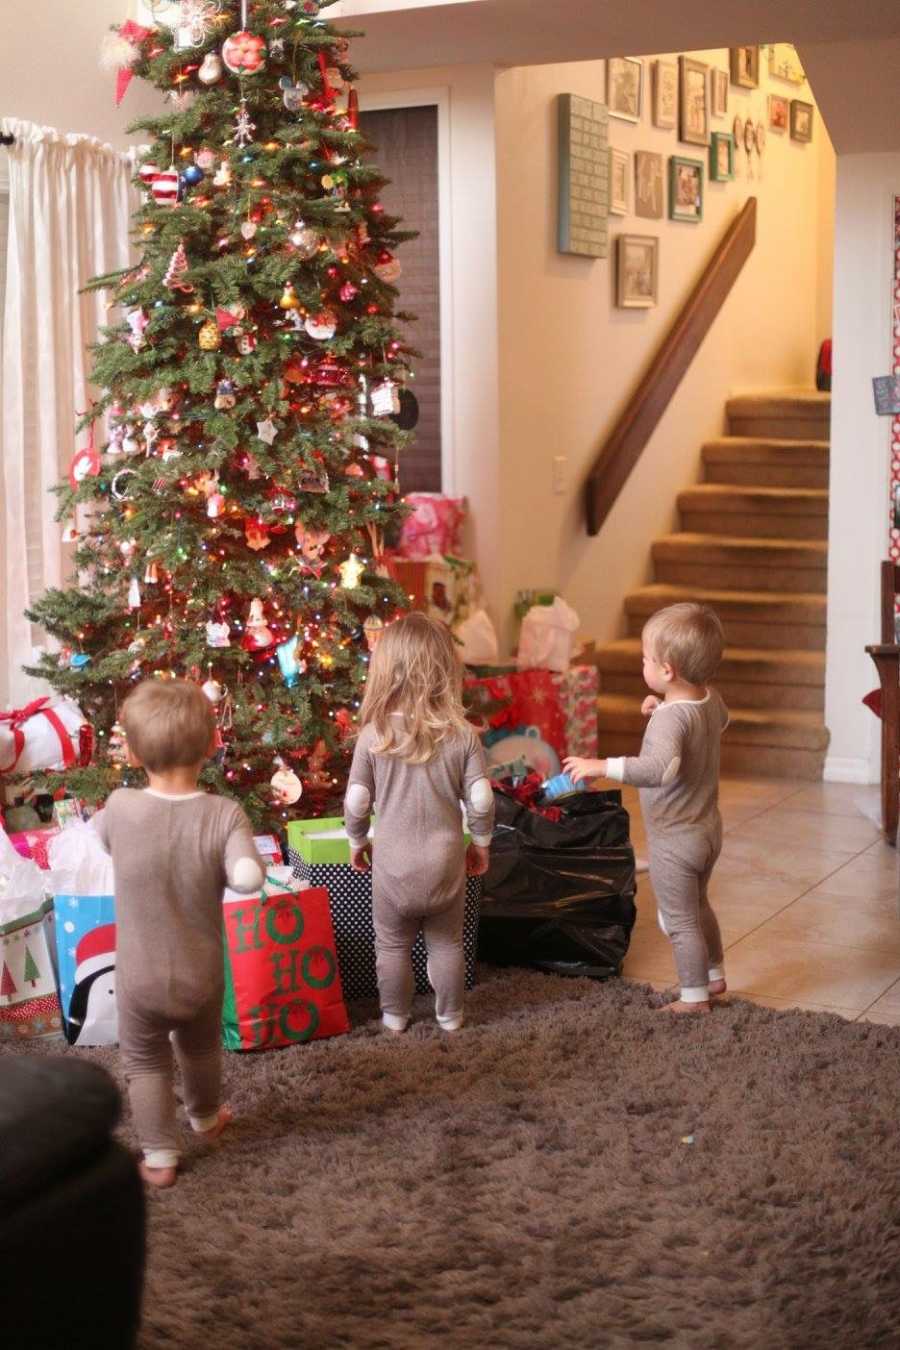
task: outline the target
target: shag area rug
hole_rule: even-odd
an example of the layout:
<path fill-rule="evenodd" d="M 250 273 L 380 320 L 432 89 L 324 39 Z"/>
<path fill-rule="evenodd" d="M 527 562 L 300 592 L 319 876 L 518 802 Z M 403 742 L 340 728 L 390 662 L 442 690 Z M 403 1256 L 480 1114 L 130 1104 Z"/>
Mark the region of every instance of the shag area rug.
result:
<path fill-rule="evenodd" d="M 900 1335 L 900 1030 L 801 1012 L 778 1013 L 740 1001 L 698 1019 L 657 1016 L 654 996 L 638 986 L 484 971 L 461 1034 L 437 1033 L 422 1000 L 419 1019 L 404 1038 L 382 1034 L 373 1009 L 358 1010 L 353 1035 L 280 1052 L 226 1057 L 228 1094 L 237 1118 L 218 1149 L 207 1153 L 187 1139 L 186 1167 L 176 1188 L 149 1196 L 149 1254 L 141 1350 L 360 1350 L 670 1346 L 701 1350 L 898 1346 Z M 117 1073 L 115 1053 L 82 1051 Z"/>

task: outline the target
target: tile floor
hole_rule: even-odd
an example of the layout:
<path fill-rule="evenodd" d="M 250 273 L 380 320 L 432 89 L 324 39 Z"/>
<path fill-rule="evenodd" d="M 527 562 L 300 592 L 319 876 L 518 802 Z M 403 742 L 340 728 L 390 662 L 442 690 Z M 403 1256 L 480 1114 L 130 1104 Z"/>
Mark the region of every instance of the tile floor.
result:
<path fill-rule="evenodd" d="M 897 851 L 881 841 L 877 787 L 734 778 L 721 781 L 721 804 L 725 833 L 723 849 L 709 892 L 723 931 L 730 991 L 776 1009 L 799 1008 L 836 1012 L 845 1017 L 900 1026 L 900 919 Z M 676 982 L 670 946 L 656 925 L 655 903 L 649 877 L 639 877 L 638 918 L 622 974 L 660 989 L 674 988 Z M 632 818 L 632 834 L 637 854 L 645 853 L 643 825 L 636 790 L 627 787 L 622 795 Z"/>

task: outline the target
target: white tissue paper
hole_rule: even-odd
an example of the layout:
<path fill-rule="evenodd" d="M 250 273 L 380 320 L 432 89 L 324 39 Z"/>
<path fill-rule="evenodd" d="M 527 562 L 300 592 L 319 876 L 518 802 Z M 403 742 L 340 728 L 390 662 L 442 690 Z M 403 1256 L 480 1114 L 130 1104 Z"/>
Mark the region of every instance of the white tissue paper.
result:
<path fill-rule="evenodd" d="M 47 876 L 32 860 L 22 857 L 15 848 L 4 831 L 0 830 L 0 928 L 37 911 L 45 901 L 47 892 Z"/>
<path fill-rule="evenodd" d="M 535 605 L 526 614 L 522 624 L 517 656 L 517 666 L 519 670 L 544 669 L 565 673 L 570 666 L 575 635 L 580 625 L 579 615 L 563 600 L 557 596 L 551 605 Z"/>
<path fill-rule="evenodd" d="M 495 665 L 498 660 L 499 647 L 497 635 L 493 623 L 484 608 L 477 610 L 459 624 L 454 631 L 455 636 L 461 644 L 460 656 L 465 665 Z"/>
<path fill-rule="evenodd" d="M 114 894 L 112 858 L 106 851 L 92 823 L 76 822 L 52 838 L 48 847 L 50 882 L 54 895 L 79 896 L 101 896 Z"/>

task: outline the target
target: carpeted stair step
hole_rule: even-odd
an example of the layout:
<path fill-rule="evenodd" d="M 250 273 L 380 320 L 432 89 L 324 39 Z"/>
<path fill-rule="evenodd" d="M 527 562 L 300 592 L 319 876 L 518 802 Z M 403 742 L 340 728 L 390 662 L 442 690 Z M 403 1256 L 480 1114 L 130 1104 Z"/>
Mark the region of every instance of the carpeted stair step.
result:
<path fill-rule="evenodd" d="M 823 541 L 771 539 L 683 532 L 657 540 L 652 546 L 655 579 L 660 582 L 721 588 L 730 590 L 787 591 L 824 593 L 827 585 L 827 544 Z"/>
<path fill-rule="evenodd" d="M 728 426 L 731 435 L 771 438 L 828 440 L 830 428 L 830 394 L 807 389 L 799 389 L 747 394 L 728 399 L 727 408 Z"/>
<path fill-rule="evenodd" d="M 828 489 L 829 484 L 829 443 L 825 440 L 789 440 L 733 436 L 720 438 L 707 442 L 702 449 L 705 479 L 709 483 L 769 487 Z"/>
<path fill-rule="evenodd" d="M 729 707 L 754 708 L 780 707 L 821 712 L 824 707 L 825 660 L 823 652 L 795 650 L 776 651 L 746 648 L 727 648 L 714 683 Z M 591 652 L 591 660 L 598 668 L 601 694 L 627 695 L 642 701 L 647 691 L 642 675 L 640 638 L 625 638 L 596 646 Z"/>
<path fill-rule="evenodd" d="M 703 483 L 679 493 L 677 501 L 683 529 L 690 532 L 776 539 L 828 539 L 828 491 L 823 489 L 808 488 L 757 487 L 738 485 Z"/>
<path fill-rule="evenodd" d="M 724 771 L 779 776 L 795 776 L 803 779 L 820 777 L 829 736 L 819 712 L 787 709 L 752 709 L 731 707 L 731 721 L 723 737 L 722 750 L 722 767 Z M 598 701 L 599 752 L 601 756 L 633 755 L 638 753 L 646 722 L 641 712 L 641 697 L 602 694 Z"/>
<path fill-rule="evenodd" d="M 770 649 L 786 648 L 818 651 L 825 649 L 826 597 L 820 594 L 753 591 L 733 591 L 657 583 L 631 593 L 624 599 L 629 635 L 639 637 L 647 618 L 664 606 L 685 601 L 695 601 L 708 604 L 716 610 L 724 626 L 728 645 Z"/>

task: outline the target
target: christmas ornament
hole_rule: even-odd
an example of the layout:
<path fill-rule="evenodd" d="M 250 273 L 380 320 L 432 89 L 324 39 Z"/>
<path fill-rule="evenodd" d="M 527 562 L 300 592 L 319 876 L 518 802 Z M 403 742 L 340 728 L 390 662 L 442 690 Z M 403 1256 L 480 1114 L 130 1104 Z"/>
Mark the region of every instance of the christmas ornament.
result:
<path fill-rule="evenodd" d="M 374 416 L 390 416 L 400 412 L 400 403 L 398 387 L 394 381 L 387 379 L 373 386 L 370 392 L 371 396 L 372 410 Z"/>
<path fill-rule="evenodd" d="M 286 805 L 296 804 L 302 796 L 303 789 L 301 781 L 296 774 L 280 760 L 276 762 L 282 767 L 278 768 L 270 781 L 275 799 L 279 804 Z"/>
<path fill-rule="evenodd" d="M 195 186 L 202 182 L 205 176 L 203 171 L 197 164 L 189 165 L 183 172 L 182 177 L 184 182 L 189 186 Z"/>
<path fill-rule="evenodd" d="M 197 74 L 198 81 L 209 87 L 221 80 L 223 73 L 223 67 L 222 62 L 218 54 L 214 52 L 210 52 L 205 55 Z"/>
<path fill-rule="evenodd" d="M 127 500 L 130 482 L 130 479 L 136 477 L 138 473 L 133 469 L 125 468 L 116 473 L 112 480 L 110 488 L 111 494 L 115 499 L 120 501 Z"/>
<path fill-rule="evenodd" d="M 112 726 L 107 743 L 107 754 L 112 763 L 123 764 L 127 763 L 128 757 L 127 742 L 124 729 L 120 723 L 116 722 Z"/>
<path fill-rule="evenodd" d="M 176 458 L 180 458 L 182 453 L 178 448 L 175 440 L 169 438 L 161 443 L 161 458 L 164 463 Z"/>
<path fill-rule="evenodd" d="M 201 687 L 201 691 L 213 706 L 216 706 L 222 702 L 224 695 L 224 690 L 221 684 L 214 679 L 210 678 Z"/>
<path fill-rule="evenodd" d="M 290 76 L 284 74 L 279 81 L 282 92 L 284 106 L 290 112 L 297 112 L 302 109 L 304 98 L 309 91 L 307 86 L 302 83 L 294 83 Z"/>
<path fill-rule="evenodd" d="M 77 652 L 70 655 L 68 664 L 70 669 L 77 672 L 82 670 L 90 663 L 91 659 L 90 655 L 85 653 Z"/>
<path fill-rule="evenodd" d="M 318 789 L 326 789 L 331 786 L 330 776 L 324 768 L 330 756 L 324 741 L 320 739 L 316 743 L 308 761 L 307 779 L 309 786 Z"/>
<path fill-rule="evenodd" d="M 299 659 L 297 652 L 300 639 L 296 634 L 288 640 L 278 646 L 277 651 L 279 664 L 283 680 L 286 688 L 291 689 L 296 685 L 301 674 L 306 673 L 306 662 Z"/>
<path fill-rule="evenodd" d="M 274 645 L 274 636 L 267 624 L 263 602 L 258 596 L 251 601 L 248 617 L 245 626 L 245 635 L 241 644 L 246 650 L 255 651 L 264 650 Z"/>
<path fill-rule="evenodd" d="M 141 605 L 141 594 L 137 578 L 132 578 L 129 588 L 127 603 L 129 611 L 134 611 L 139 609 Z"/>
<path fill-rule="evenodd" d="M 257 437 L 271 447 L 278 434 L 278 429 L 270 417 L 265 420 L 257 423 Z"/>
<path fill-rule="evenodd" d="M 217 351 L 221 345 L 221 337 L 219 328 L 215 320 L 209 319 L 201 327 L 198 334 L 198 342 L 202 351 Z"/>
<path fill-rule="evenodd" d="M 365 621 L 363 625 L 366 643 L 369 651 L 373 653 L 381 638 L 385 627 L 383 620 L 377 615 L 370 615 Z"/>
<path fill-rule="evenodd" d="M 372 269 L 381 281 L 392 285 L 401 277 L 402 269 L 400 262 L 386 250 L 379 255 L 378 261 Z"/>
<path fill-rule="evenodd" d="M 145 330 L 149 323 L 149 318 L 143 309 L 136 309 L 129 312 L 126 316 L 126 323 L 131 332 L 127 340 L 132 349 L 136 353 L 140 352 L 146 344 L 146 340 L 143 335 Z"/>
<path fill-rule="evenodd" d="M 296 296 L 292 283 L 286 283 L 283 291 L 278 303 L 280 308 L 286 311 L 300 309 L 300 303 Z"/>
<path fill-rule="evenodd" d="M 66 544 L 74 543 L 79 539 L 79 534 L 76 526 L 74 522 L 69 522 L 63 529 L 61 537 L 61 543 Z"/>
<path fill-rule="evenodd" d="M 137 546 L 136 540 L 132 539 L 124 539 L 119 542 L 119 549 L 125 562 L 129 562 L 136 550 Z"/>
<path fill-rule="evenodd" d="M 409 388 L 402 388 L 399 392 L 399 409 L 397 413 L 391 415 L 391 419 L 402 431 L 409 431 L 415 428 L 419 420 L 419 404 L 415 395 Z"/>
<path fill-rule="evenodd" d="M 255 349 L 257 345 L 257 341 L 256 336 L 252 333 L 241 331 L 236 337 L 236 343 L 238 352 L 242 355 L 250 355 Z"/>
<path fill-rule="evenodd" d="M 331 537 L 330 533 L 326 530 L 315 530 L 308 527 L 301 521 L 297 521 L 295 525 L 295 537 L 304 561 L 310 564 L 317 564 L 321 562 L 326 547 Z"/>
<path fill-rule="evenodd" d="M 211 620 L 206 625 L 206 642 L 209 647 L 218 649 L 230 647 L 230 627 L 227 622 Z"/>
<path fill-rule="evenodd" d="M 341 579 L 340 584 L 343 589 L 354 590 L 358 588 L 365 571 L 365 564 L 355 554 L 351 553 L 350 557 L 338 567 Z"/>
<path fill-rule="evenodd" d="M 75 491 L 88 477 L 97 477 L 101 470 L 101 460 L 94 443 L 92 429 L 88 446 L 76 452 L 70 464 L 69 477 L 70 484 Z"/>
<path fill-rule="evenodd" d="M 134 456 L 140 454 L 141 450 L 141 444 L 134 434 L 134 428 L 130 425 L 126 425 L 124 429 L 124 436 L 122 442 L 122 450 L 125 455 L 130 456 Z"/>
<path fill-rule="evenodd" d="M 144 583 L 147 585 L 159 585 L 159 568 L 157 562 L 149 561 L 145 569 L 144 576 Z"/>
<path fill-rule="evenodd" d="M 244 317 L 244 310 L 242 306 L 237 306 L 232 309 L 228 309 L 221 307 L 216 307 L 216 322 L 221 332 L 227 332 L 229 328 L 233 327 L 239 323 Z"/>
<path fill-rule="evenodd" d="M 151 162 L 145 162 L 139 167 L 138 176 L 145 191 L 149 193 L 152 183 L 159 174 L 160 170 L 156 164 Z"/>
<path fill-rule="evenodd" d="M 124 426 L 120 425 L 113 428 L 110 433 L 110 440 L 106 450 L 107 454 L 114 457 L 123 454 L 123 444 L 125 432 Z"/>
<path fill-rule="evenodd" d="M 240 232 L 243 238 L 248 242 L 256 235 L 258 226 L 251 220 L 243 222 L 240 228 Z"/>
<path fill-rule="evenodd" d="M 177 44 L 184 47 L 203 45 L 213 31 L 221 13 L 221 4 L 214 0 L 180 0 L 180 12 L 178 17 L 176 30 Z"/>
<path fill-rule="evenodd" d="M 236 403 L 236 397 L 234 391 L 234 383 L 229 379 L 222 379 L 217 383 L 214 405 L 215 409 L 220 411 L 229 410 L 235 407 Z"/>
<path fill-rule="evenodd" d="M 299 469 L 296 484 L 298 491 L 318 495 L 327 494 L 330 490 L 330 482 L 328 473 L 323 469 L 312 468 L 304 466 Z"/>
<path fill-rule="evenodd" d="M 121 104 L 133 76 L 134 68 L 142 58 L 141 44 L 153 31 L 128 19 L 115 31 L 106 35 L 101 45 L 100 64 L 103 69 L 117 71 L 115 102 L 117 106 Z"/>
<path fill-rule="evenodd" d="M 223 160 L 212 181 L 214 187 L 222 188 L 229 187 L 232 181 L 230 162 Z"/>
<path fill-rule="evenodd" d="M 180 189 L 180 175 L 174 167 L 170 169 L 158 172 L 153 178 L 150 185 L 151 194 L 157 205 L 174 207 L 178 201 Z"/>
<path fill-rule="evenodd" d="M 249 145 L 253 139 L 253 133 L 256 129 L 256 125 L 251 118 L 245 100 L 242 99 L 237 113 L 235 128 L 234 143 L 242 147 Z"/>
<path fill-rule="evenodd" d="M 270 539 L 269 529 L 263 522 L 248 520 L 245 523 L 245 537 L 247 545 L 252 551 L 261 551 L 269 545 Z"/>
<path fill-rule="evenodd" d="M 358 289 L 352 282 L 347 282 L 342 285 L 339 292 L 339 296 L 342 302 L 347 303 L 351 302 L 359 293 Z"/>
<path fill-rule="evenodd" d="M 324 310 L 315 316 L 311 315 L 306 319 L 304 327 L 309 336 L 317 340 L 326 341 L 334 337 L 337 330 L 338 320 L 337 316 L 333 311 Z"/>
<path fill-rule="evenodd" d="M 195 158 L 199 167 L 205 171 L 207 171 L 214 167 L 216 158 L 214 151 L 205 147 L 197 151 Z"/>
<path fill-rule="evenodd" d="M 288 237 L 290 242 L 303 260 L 309 260 L 318 252 L 320 244 L 320 235 L 314 230 L 298 220 L 293 227 Z"/>
<path fill-rule="evenodd" d="M 192 293 L 194 289 L 192 285 L 184 281 L 184 277 L 189 269 L 189 265 L 183 241 L 180 241 L 170 260 L 167 271 L 163 279 L 163 285 L 173 291 L 179 291 L 186 294 Z"/>
<path fill-rule="evenodd" d="M 242 29 L 225 40 L 221 54 L 224 65 L 232 73 L 242 75 L 255 74 L 262 70 L 265 64 L 266 46 L 264 38 Z"/>

